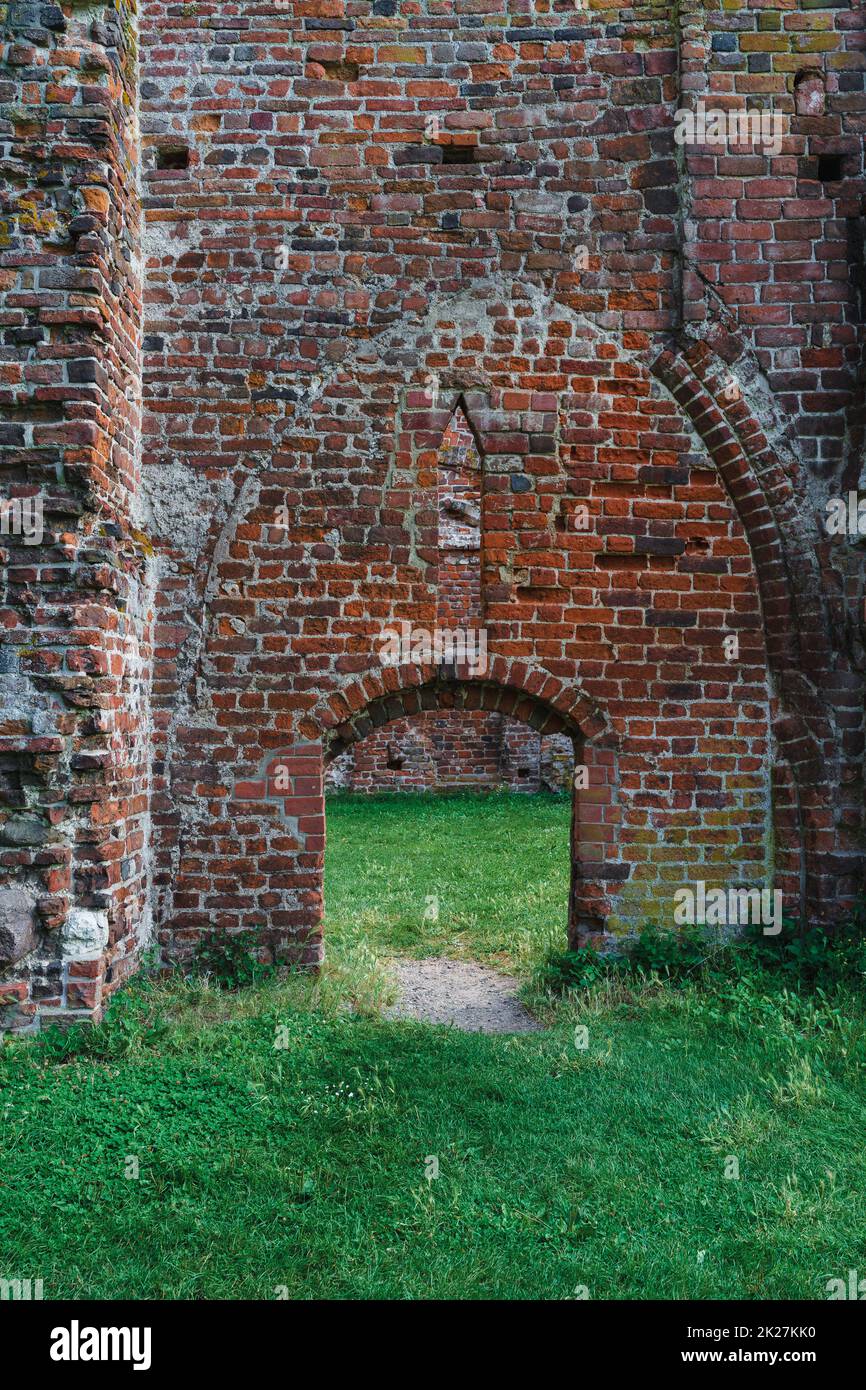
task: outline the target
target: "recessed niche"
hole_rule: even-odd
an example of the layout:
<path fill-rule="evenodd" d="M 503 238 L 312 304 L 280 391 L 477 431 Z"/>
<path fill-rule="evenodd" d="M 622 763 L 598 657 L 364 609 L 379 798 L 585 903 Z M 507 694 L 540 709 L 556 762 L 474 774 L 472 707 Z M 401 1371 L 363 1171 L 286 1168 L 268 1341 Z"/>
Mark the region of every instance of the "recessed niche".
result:
<path fill-rule="evenodd" d="M 190 152 L 187 147 L 161 147 L 156 150 L 156 168 L 162 170 L 180 170 L 189 168 Z"/>
<path fill-rule="evenodd" d="M 474 152 L 475 146 L 469 145 L 452 145 L 442 145 L 442 163 L 451 165 L 456 164 L 474 164 Z"/>
<path fill-rule="evenodd" d="M 826 153 L 818 156 L 817 175 L 819 181 L 823 183 L 837 182 L 843 178 L 843 156 L 839 154 Z"/>
<path fill-rule="evenodd" d="M 358 63 L 350 60 L 342 59 L 320 61 L 319 66 L 323 69 L 323 80 L 348 83 L 353 83 L 358 80 L 360 68 Z"/>

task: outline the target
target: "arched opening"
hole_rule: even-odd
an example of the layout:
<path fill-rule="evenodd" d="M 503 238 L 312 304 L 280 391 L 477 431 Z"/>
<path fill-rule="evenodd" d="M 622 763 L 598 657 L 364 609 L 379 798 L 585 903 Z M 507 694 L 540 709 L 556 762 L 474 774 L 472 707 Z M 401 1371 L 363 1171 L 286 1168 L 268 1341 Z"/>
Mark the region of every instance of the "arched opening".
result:
<path fill-rule="evenodd" d="M 374 721 L 394 707 L 394 699 L 374 705 L 360 722 L 373 721 L 373 728 L 348 745 L 335 737 L 325 769 L 324 948 L 329 958 L 344 962 L 360 950 L 362 960 L 374 957 L 402 987 L 404 998 L 420 997 L 423 1008 L 437 1008 L 438 991 L 446 990 L 444 1021 L 455 1018 L 486 972 L 526 978 L 548 951 L 566 949 L 573 901 L 574 767 L 578 737 L 568 732 L 544 733 L 530 723 L 494 708 L 494 695 L 507 698 L 507 692 L 453 685 L 419 690 L 418 709 L 378 724 Z M 561 758 L 556 785 L 539 778 L 542 750 L 555 744 Z M 521 775 L 534 754 L 533 777 Z M 507 761 L 519 745 L 518 764 Z"/>
<path fill-rule="evenodd" d="M 512 961 L 516 952 L 527 959 L 548 944 L 564 949 L 581 931 L 581 812 L 586 815 L 585 741 L 581 727 L 546 702 L 494 680 L 460 680 L 443 673 L 431 681 L 379 696 L 323 737 L 323 790 L 329 829 L 324 926 L 326 940 L 330 924 L 344 930 L 346 914 L 354 908 L 371 921 L 391 910 L 395 944 L 467 950 L 472 944 Z M 359 841 L 366 835 L 365 868 L 357 885 L 346 884 L 338 858 L 349 850 L 356 861 Z M 367 896 L 376 877 L 395 886 L 389 907 L 384 887 L 377 908 Z M 427 878 L 427 892 L 412 887 L 404 867 L 410 859 Z M 460 873 L 472 878 L 471 902 L 455 906 Z M 503 919 L 518 899 L 523 903 L 508 947 Z M 414 738 L 417 760 L 391 758 L 388 750 L 405 749 Z M 521 859 L 524 865 L 522 888 L 510 881 Z M 467 940 L 457 940 L 468 920 L 479 913 Z M 427 898 L 436 898 L 435 918 L 423 916 Z M 375 820 L 377 813 L 385 817 L 381 844 Z M 451 906 L 446 908 L 443 884 L 452 886 Z M 590 773 L 592 798 L 598 789 L 598 778 Z M 491 742 L 486 759 L 479 751 L 485 739 Z M 413 913 L 417 929 L 413 936 L 408 920 Z M 438 874 L 432 867 L 437 854 L 441 862 Z M 525 899 L 536 891 L 534 909 Z M 379 944 L 389 939 L 386 924 Z M 410 908 L 406 893 L 416 893 Z"/>
<path fill-rule="evenodd" d="M 559 415 L 508 413 L 496 392 L 405 389 L 394 401 L 399 451 L 352 511 L 342 488 L 329 511 L 311 485 L 315 505 L 296 517 L 289 471 L 271 473 L 250 504 L 237 502 L 237 525 L 216 550 L 229 558 L 214 565 L 215 601 L 198 689 L 212 698 L 218 729 L 178 730 L 179 749 L 200 740 L 208 759 L 176 761 L 185 792 L 207 802 L 199 827 L 186 828 L 179 874 L 164 874 L 173 895 L 172 930 L 181 948 L 200 930 L 250 927 L 277 961 L 315 963 L 321 956 L 324 845 L 323 744 L 331 765 L 372 730 L 382 730 L 380 758 L 392 783 L 410 774 L 414 753 L 395 738 L 396 720 L 441 706 L 442 693 L 520 721 L 556 715 L 581 734 L 589 784 L 577 790 L 568 926 L 571 941 L 614 942 L 648 921 L 668 921 L 678 881 L 762 883 L 781 844 L 791 896 L 796 892 L 801 823 L 808 811 L 796 780 L 769 795 L 769 731 L 778 703 L 766 686 L 766 643 L 775 669 L 785 671 L 797 629 L 771 524 L 748 466 L 691 382 L 664 377 L 667 393 L 642 382 L 634 412 L 659 405 L 655 462 L 632 461 L 623 480 L 617 454 L 607 449 L 598 476 L 587 478 L 583 444 L 555 440 Z M 448 653 L 427 641 L 440 626 L 461 626 L 445 608 L 447 566 L 463 574 L 471 627 L 487 637 L 487 670 L 478 669 L 478 643 Z M 240 901 L 209 826 L 223 807 L 246 831 L 255 893 Z M 697 432 L 706 413 L 707 456 L 695 450 L 680 469 L 669 466 L 667 445 L 694 446 L 689 432 L 671 436 L 680 395 Z M 481 584 L 461 548 L 480 488 Z M 731 623 L 743 639 L 744 661 L 730 663 L 721 645 Z M 217 865 L 219 892 L 200 895 L 201 866 Z M 480 462 L 460 450 L 464 414 Z M 273 786 L 267 769 L 279 760 L 292 770 Z M 775 614 L 765 644 L 762 610 Z M 520 434 L 533 423 L 555 434 Z M 397 648 L 382 662 L 385 639 Z M 778 477 L 769 463 L 757 476 Z M 556 464 L 543 448 L 559 447 Z M 542 737 L 564 729 L 545 724 Z M 781 834 L 769 835 L 770 814 Z"/>
<path fill-rule="evenodd" d="M 329 772 L 373 735 L 386 742 L 392 730 L 427 715 L 464 719 L 482 712 L 520 728 L 527 737 L 569 747 L 569 783 L 554 790 L 539 788 L 534 796 L 493 785 L 470 793 L 472 808 L 461 806 L 464 817 L 481 808 L 488 818 L 477 825 L 505 825 L 509 817 L 496 818 L 497 803 L 516 811 L 513 821 L 557 840 L 551 893 L 538 908 L 552 911 L 534 918 L 538 950 L 548 943 L 560 950 L 602 933 L 609 906 L 604 888 L 620 871 L 609 859 L 616 815 L 615 755 L 604 721 L 583 696 L 534 668 L 496 657 L 486 678 L 474 678 L 460 669 L 403 667 L 366 675 L 306 716 L 304 741 L 283 747 L 268 759 L 263 780 L 242 789 L 280 829 L 279 846 L 291 853 L 291 907 L 284 924 L 292 934 L 291 960 L 298 960 L 297 942 L 303 934 L 306 963 L 320 962 L 327 945 L 331 907 L 325 895 L 326 784 L 330 779 L 334 795 L 343 795 Z M 382 795 L 391 801 L 393 817 L 407 801 L 404 792 L 350 792 L 355 803 L 367 803 L 367 812 L 382 806 Z M 372 845 L 380 830 L 365 811 L 354 823 L 360 827 L 352 853 L 365 852 L 363 837 Z M 337 907 L 363 917 L 371 905 L 362 895 Z M 531 921 L 523 923 L 522 958 L 532 955 Z M 436 886 L 415 897 L 416 925 L 423 926 L 421 897 L 436 896 Z M 486 892 L 496 894 L 495 867 L 487 856 Z M 427 805 L 447 802 L 448 789 L 441 795 L 429 790 L 421 794 Z M 440 844 L 446 848 L 453 831 L 439 815 Z M 283 857 L 270 864 L 271 884 L 277 887 Z M 441 916 L 440 946 L 447 945 L 448 917 Z M 506 837 L 499 847 L 501 860 L 508 863 L 510 846 Z M 389 865 L 399 879 L 400 857 L 396 848 Z M 543 874 L 553 861 L 541 858 L 533 871 Z M 339 852 L 339 844 L 331 843 L 328 852 Z M 495 932 L 497 919 L 485 923 Z M 545 800 L 549 817 L 540 812 Z M 531 853 L 532 838 L 523 846 Z"/>

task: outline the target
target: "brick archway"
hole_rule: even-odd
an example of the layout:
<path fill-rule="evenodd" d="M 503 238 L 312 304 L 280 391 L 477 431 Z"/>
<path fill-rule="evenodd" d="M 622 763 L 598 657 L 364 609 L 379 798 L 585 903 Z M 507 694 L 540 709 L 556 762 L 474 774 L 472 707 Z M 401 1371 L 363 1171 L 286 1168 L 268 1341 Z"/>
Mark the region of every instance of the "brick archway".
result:
<path fill-rule="evenodd" d="M 731 756 L 751 757 L 762 721 L 738 713 L 741 752 L 730 755 L 721 724 L 709 733 L 721 762 L 707 774 L 708 749 L 693 744 L 687 704 L 700 692 L 691 675 L 695 662 L 717 680 L 721 616 L 733 606 L 717 575 L 728 563 L 696 559 L 689 573 L 708 575 L 680 605 L 678 589 L 692 581 L 667 578 L 688 542 L 673 539 L 663 512 L 656 537 L 656 499 L 685 480 L 668 476 L 672 441 L 687 450 L 680 406 L 634 365 L 612 368 L 614 353 L 600 345 L 590 378 L 621 426 L 631 417 L 643 443 L 638 458 L 604 449 L 589 467 L 584 444 L 570 436 L 565 398 L 442 383 L 432 398 L 419 382 L 399 386 L 381 423 L 382 453 L 369 452 L 380 472 L 347 509 L 343 457 L 330 434 L 295 432 L 235 503 L 211 559 L 210 603 L 204 605 L 188 706 L 177 708 L 179 749 L 201 742 L 213 755 L 192 780 L 193 759 L 175 759 L 185 796 L 199 798 L 171 851 L 179 867 L 214 857 L 209 830 L 225 796 L 230 820 L 256 830 L 248 868 L 254 893 L 242 903 L 220 875 L 216 923 L 196 904 L 176 910 L 177 873 L 166 874 L 165 938 L 173 952 L 203 928 L 255 927 L 280 958 L 316 961 L 320 950 L 325 832 L 323 782 L 325 763 L 374 728 L 446 702 L 511 715 L 546 733 L 575 730 L 592 773 L 573 824 L 570 929 L 572 940 L 609 939 L 667 908 L 666 848 L 648 849 L 688 815 L 692 794 L 715 811 L 728 809 L 749 831 L 733 830 L 751 878 L 764 871 L 759 802 L 747 798 Z M 482 681 L 466 670 L 419 666 L 382 667 L 373 646 L 389 623 L 437 627 L 436 513 L 431 501 L 438 447 L 458 406 L 485 461 L 481 483 L 483 612 L 474 620 L 488 632 L 489 665 Z M 698 530 L 717 534 L 707 499 L 732 517 L 736 506 L 719 479 L 697 492 Z M 651 511 L 622 520 L 623 467 Z M 794 898 L 798 880 L 797 831 L 788 827 L 791 865 L 785 886 Z M 598 526 L 587 539 L 571 509 L 586 498 Z M 752 646 L 751 683 L 762 690 L 764 661 L 759 641 Z M 705 632 L 694 607 L 706 591 L 717 600 Z M 274 517 L 288 498 L 291 503 L 289 539 Z M 705 833 L 710 856 L 727 831 L 710 826 Z M 615 578 L 624 559 L 636 571 L 626 586 Z M 739 539 L 740 564 L 754 572 L 745 537 Z M 279 788 L 270 769 L 287 764 L 287 783 Z M 662 676 L 661 660 L 675 663 L 678 676 Z M 295 449 L 307 472 L 302 495 Z M 746 614 L 759 632 L 757 601 Z M 650 406 L 656 434 L 644 433 Z"/>
<path fill-rule="evenodd" d="M 601 928 L 605 880 L 618 877 L 618 867 L 607 862 L 608 846 L 614 841 L 613 824 L 619 812 L 615 800 L 615 741 L 604 713 L 579 691 L 526 664 L 493 658 L 488 672 L 480 678 L 458 667 L 387 667 L 358 679 L 306 714 L 300 730 L 304 740 L 269 757 L 262 784 L 249 784 L 242 793 L 278 804 L 281 818 L 293 827 L 296 841 L 293 847 L 304 867 L 304 901 L 318 924 L 306 932 L 306 956 L 312 964 L 321 959 L 323 946 L 320 925 L 324 913 L 323 882 L 325 841 L 324 767 L 377 727 L 433 709 L 494 711 L 525 723 L 541 734 L 561 733 L 573 738 L 576 754 L 589 769 L 589 786 L 572 792 L 571 873 L 568 908 L 568 940 L 576 944 Z M 588 807 L 592 825 L 582 824 Z"/>
<path fill-rule="evenodd" d="M 377 726 L 433 708 L 488 709 L 528 723 L 540 733 L 566 732 L 585 738 L 596 738 L 609 730 L 607 718 L 583 691 L 528 663 L 493 656 L 483 677 L 458 666 L 406 665 L 373 669 L 306 713 L 299 729 L 306 739 L 321 739 L 328 762 Z"/>

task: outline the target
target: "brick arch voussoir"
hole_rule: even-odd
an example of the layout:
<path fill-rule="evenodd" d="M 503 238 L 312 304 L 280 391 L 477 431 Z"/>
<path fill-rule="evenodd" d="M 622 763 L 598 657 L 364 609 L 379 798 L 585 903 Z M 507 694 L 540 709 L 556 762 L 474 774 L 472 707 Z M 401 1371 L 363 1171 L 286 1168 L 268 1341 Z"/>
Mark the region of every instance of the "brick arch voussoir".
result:
<path fill-rule="evenodd" d="M 742 397 L 725 410 L 684 357 L 665 350 L 653 363 L 653 373 L 669 390 L 687 416 L 714 461 L 744 527 L 751 550 L 761 596 L 768 660 L 775 675 L 800 665 L 802 630 L 802 605 L 798 604 L 787 565 L 785 547 L 777 513 L 781 501 L 794 502 L 793 487 L 779 466 L 772 470 L 776 495 L 772 506 L 759 475 L 770 465 L 770 446 L 762 429 Z M 819 630 L 821 646 L 826 647 L 826 634 Z"/>
<path fill-rule="evenodd" d="M 304 739 L 321 742 L 328 762 L 374 729 L 386 723 L 431 709 L 485 709 L 517 719 L 545 734 L 564 732 L 583 739 L 597 739 L 610 733 L 607 717 L 579 688 L 526 663 L 493 656 L 483 676 L 460 664 L 444 666 L 424 665 L 385 666 L 355 679 L 306 713 L 298 731 Z"/>

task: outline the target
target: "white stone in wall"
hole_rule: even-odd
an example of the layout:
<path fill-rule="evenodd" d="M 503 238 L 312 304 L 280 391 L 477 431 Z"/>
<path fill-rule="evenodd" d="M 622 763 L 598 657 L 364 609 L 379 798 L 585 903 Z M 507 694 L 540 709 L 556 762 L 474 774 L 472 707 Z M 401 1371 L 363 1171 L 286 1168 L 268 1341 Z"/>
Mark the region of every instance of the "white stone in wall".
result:
<path fill-rule="evenodd" d="M 109 932 L 107 914 L 105 910 L 96 911 L 82 908 L 72 908 L 62 929 L 63 954 L 65 959 L 82 959 L 95 958 L 101 955 L 107 945 Z"/>

